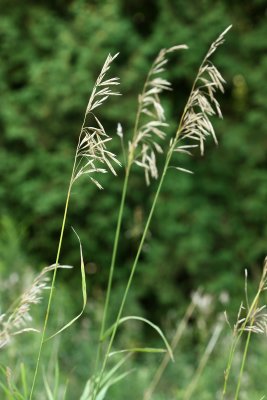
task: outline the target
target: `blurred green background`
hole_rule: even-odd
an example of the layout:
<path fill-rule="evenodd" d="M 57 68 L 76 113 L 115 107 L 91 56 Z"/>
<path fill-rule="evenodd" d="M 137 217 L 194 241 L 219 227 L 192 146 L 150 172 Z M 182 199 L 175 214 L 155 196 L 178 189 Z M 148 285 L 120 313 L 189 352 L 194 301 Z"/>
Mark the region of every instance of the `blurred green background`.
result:
<path fill-rule="evenodd" d="M 186 43 L 190 49 L 171 56 L 165 76 L 172 82 L 174 90 L 164 100 L 169 124 L 168 135 L 173 134 L 188 96 L 198 67 L 211 42 L 229 25 L 234 24 L 224 44 L 212 58 L 227 82 L 226 93 L 219 98 L 224 118 L 220 121 L 213 119 L 219 142 L 217 149 L 212 142 L 207 144 L 205 158 L 196 153 L 193 158 L 181 158 L 181 166 L 195 171 L 193 176 L 170 170 L 164 185 L 127 306 L 127 312 L 146 316 L 171 333 L 190 300 L 190 293 L 200 287 L 213 296 L 215 307 L 207 319 L 203 335 L 194 331 L 188 333 L 185 347 L 194 352 L 178 362 L 179 379 L 175 368 L 170 372 L 169 383 L 163 390 L 174 391 L 191 373 L 200 348 L 207 342 L 214 317 L 226 307 L 233 316 L 243 295 L 245 267 L 252 283 L 259 280 L 263 260 L 266 254 L 267 220 L 267 137 L 266 133 L 267 97 L 267 5 L 265 0 L 220 1 L 206 0 L 188 2 L 179 0 L 10 1 L 0 0 L 0 88 L 1 96 L 0 119 L 0 227 L 1 306 L 3 310 L 21 291 L 29 272 L 54 263 L 66 194 L 77 138 L 90 92 L 107 54 L 121 53 L 112 66 L 112 73 L 121 78 L 121 97 L 112 98 L 100 111 L 101 119 L 108 133 L 113 136 L 113 149 L 122 161 L 119 138 L 115 136 L 117 123 L 122 123 L 126 143 L 130 140 L 137 107 L 137 99 L 152 61 L 161 48 Z M 55 327 L 79 310 L 81 305 L 78 244 L 70 226 L 75 228 L 82 240 L 87 273 L 89 304 L 84 318 L 61 339 L 59 356 L 67 376 L 74 367 L 77 371 L 74 387 L 80 387 L 79 379 L 86 379 L 90 370 L 92 351 L 90 344 L 94 340 L 101 317 L 123 176 L 123 168 L 116 179 L 108 173 L 101 181 L 106 190 L 100 192 L 85 176 L 74 189 L 60 263 L 78 266 L 71 271 L 59 274 L 57 301 L 51 324 Z M 117 308 L 156 186 L 154 181 L 150 187 L 145 186 L 142 172 L 137 167 L 130 182 L 115 279 L 115 289 L 112 304 L 113 316 Z M 225 359 L 219 354 L 216 359 L 217 370 L 211 366 L 206 378 L 209 388 L 198 394 L 197 399 L 213 399 L 222 379 Z M 138 326 L 124 331 L 119 338 L 121 345 L 131 341 L 154 342 L 150 331 Z M 143 381 L 161 358 L 153 356 L 136 359 Z M 21 339 L 25 352 L 20 349 L 19 359 L 30 353 L 31 338 Z M 18 360 L 18 353 L 13 349 L 7 351 L 7 360 Z M 229 305 L 221 304 L 222 293 L 229 296 Z M 260 398 L 260 379 L 259 387 L 248 398 Z M 112 398 L 126 398 L 122 390 Z M 70 341 L 74 347 L 69 351 Z"/>

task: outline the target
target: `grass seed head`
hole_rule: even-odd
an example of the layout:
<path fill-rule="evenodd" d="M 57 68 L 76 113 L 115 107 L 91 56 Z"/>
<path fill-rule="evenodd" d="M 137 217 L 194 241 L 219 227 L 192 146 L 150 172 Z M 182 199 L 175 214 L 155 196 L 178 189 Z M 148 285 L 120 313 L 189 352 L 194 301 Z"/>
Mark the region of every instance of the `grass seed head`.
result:
<path fill-rule="evenodd" d="M 119 78 L 115 77 L 109 79 L 105 79 L 106 74 L 110 68 L 110 66 L 113 61 L 118 55 L 118 53 L 113 56 L 109 55 L 108 56 L 96 81 L 91 95 L 89 99 L 85 114 L 84 123 L 81 130 L 76 153 L 75 166 L 72 183 L 83 175 L 88 175 L 90 179 L 98 188 L 102 189 L 101 183 L 94 177 L 100 173 L 105 173 L 109 170 L 116 176 L 116 172 L 113 166 L 113 163 L 120 165 L 120 163 L 117 159 L 116 155 L 111 152 L 107 149 L 107 143 L 113 139 L 106 133 L 106 132 L 104 127 L 95 114 L 95 109 L 100 106 L 111 96 L 118 95 L 121 94 L 114 89 L 119 83 Z"/>
<path fill-rule="evenodd" d="M 215 96 L 218 91 L 224 92 L 225 81 L 216 67 L 210 60 L 210 57 L 224 41 L 224 37 L 231 27 L 230 25 L 212 44 L 209 49 L 200 66 L 188 100 L 184 110 L 180 125 L 174 140 L 170 142 L 170 146 L 174 146 L 174 151 L 178 152 L 191 154 L 189 149 L 199 146 L 201 155 L 204 154 L 205 141 L 210 135 L 216 144 L 218 143 L 215 132 L 210 119 L 210 116 L 217 115 L 222 119 L 222 113 L 220 107 L 220 105 Z M 180 146 L 181 141 L 193 142 L 194 144 L 190 145 L 190 144 Z"/>
<path fill-rule="evenodd" d="M 162 49 L 159 53 L 152 65 L 147 77 L 142 94 L 139 95 L 138 100 L 139 105 L 138 122 L 133 140 L 129 144 L 129 153 L 134 155 L 133 159 L 136 164 L 144 169 L 146 182 L 149 186 L 151 178 L 158 179 L 158 174 L 156 156 L 159 153 L 163 153 L 163 150 L 159 142 L 165 139 L 166 134 L 165 130 L 168 125 L 165 121 L 165 113 L 164 108 L 161 102 L 160 96 L 162 92 L 171 90 L 171 83 L 159 75 L 165 71 L 165 67 L 168 61 L 167 59 L 167 55 L 172 52 L 181 49 L 186 49 L 187 45 L 181 45 L 179 46 L 174 46 L 168 49 Z M 141 117 L 144 122 L 139 124 Z"/>

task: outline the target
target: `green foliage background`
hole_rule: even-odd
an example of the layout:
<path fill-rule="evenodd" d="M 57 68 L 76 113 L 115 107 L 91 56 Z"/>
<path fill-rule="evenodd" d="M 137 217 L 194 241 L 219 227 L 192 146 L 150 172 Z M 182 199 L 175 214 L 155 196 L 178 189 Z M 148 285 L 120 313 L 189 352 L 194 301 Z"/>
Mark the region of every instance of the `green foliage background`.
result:
<path fill-rule="evenodd" d="M 213 58 L 228 83 L 225 94 L 220 99 L 225 120 L 214 122 L 220 147 L 208 144 L 204 159 L 197 154 L 191 159 L 181 159 L 181 166 L 195 170 L 195 176 L 170 171 L 165 183 L 135 281 L 128 308 L 151 316 L 155 322 L 164 323 L 167 310 L 183 310 L 191 291 L 200 286 L 214 295 L 226 290 L 233 299 L 241 299 L 243 288 L 243 272 L 246 267 L 251 277 L 257 279 L 266 253 L 267 221 L 267 157 L 266 115 L 267 111 L 267 45 L 266 2 L 262 0 L 232 2 L 208 0 L 189 2 L 178 0 L 137 0 L 11 1 L 0 0 L 0 88 L 1 96 L 0 119 L 0 159 L 1 255 L 0 272 L 3 277 L 15 269 L 21 273 L 27 263 L 37 267 L 54 263 L 67 186 L 77 138 L 87 100 L 96 77 L 108 53 L 121 52 L 112 70 L 121 80 L 121 97 L 112 99 L 101 111 L 101 118 L 108 132 L 115 136 L 117 122 L 122 123 L 126 143 L 130 139 L 137 106 L 136 100 L 152 60 L 161 48 L 186 43 L 190 50 L 171 57 L 166 75 L 175 89 L 164 101 L 170 123 L 169 136 L 174 132 L 198 67 L 209 45 L 230 23 L 234 25 L 225 43 Z M 105 290 L 123 173 L 122 168 L 118 177 L 104 176 L 102 182 L 105 189 L 102 193 L 85 178 L 77 185 L 72 200 L 61 263 L 78 264 L 78 246 L 70 227 L 74 226 L 81 236 L 87 267 L 90 298 L 102 301 Z M 155 183 L 146 188 L 141 171 L 137 170 L 130 183 L 115 284 L 114 308 L 118 302 L 154 191 Z M 78 275 L 74 269 L 62 282 L 77 308 L 80 303 Z M 113 143 L 114 151 L 120 152 L 120 141 L 115 137 Z"/>

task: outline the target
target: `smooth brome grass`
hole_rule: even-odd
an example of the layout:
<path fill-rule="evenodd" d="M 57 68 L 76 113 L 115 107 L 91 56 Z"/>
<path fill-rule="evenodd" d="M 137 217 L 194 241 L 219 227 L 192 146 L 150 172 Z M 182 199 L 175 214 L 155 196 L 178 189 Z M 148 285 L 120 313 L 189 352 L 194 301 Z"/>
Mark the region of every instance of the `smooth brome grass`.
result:
<path fill-rule="evenodd" d="M 110 68 L 110 66 L 118 54 L 113 56 L 109 55 L 108 56 L 97 79 L 87 105 L 77 144 L 72 171 L 68 189 L 60 235 L 56 258 L 55 265 L 46 314 L 42 334 L 38 355 L 30 396 L 30 400 L 32 399 L 36 380 L 39 368 L 43 346 L 46 338 L 46 331 L 52 303 L 53 293 L 55 286 L 56 277 L 65 227 L 70 199 L 73 185 L 82 175 L 87 175 L 90 179 L 98 188 L 103 189 L 96 176 L 97 174 L 106 173 L 108 169 L 116 176 L 116 172 L 112 165 L 112 162 L 120 164 L 115 155 L 109 151 L 106 146 L 107 142 L 111 140 L 100 121 L 95 114 L 95 109 L 102 105 L 111 95 L 120 95 L 112 88 L 119 84 L 118 77 L 106 79 L 106 75 Z M 83 287 L 83 295 L 85 301 L 86 288 Z M 83 280 L 83 286 L 85 285 L 85 278 Z M 82 276 L 84 277 L 84 272 L 82 269 Z"/>
<path fill-rule="evenodd" d="M 219 103 L 215 97 L 217 91 L 225 91 L 223 86 L 225 82 L 217 68 L 211 62 L 210 57 L 224 41 L 224 37 L 231 27 L 230 25 L 212 44 L 209 49 L 200 66 L 192 87 L 188 100 L 186 104 L 175 135 L 170 141 L 164 165 L 152 204 L 131 270 L 114 326 L 109 341 L 100 372 L 100 382 L 104 373 L 119 324 L 120 326 L 123 311 L 133 279 L 148 230 L 165 177 L 170 165 L 174 152 L 189 153 L 192 148 L 199 147 L 201 154 L 204 154 L 205 139 L 211 135 L 217 145 L 217 139 L 210 118 L 213 114 L 222 117 Z M 133 140 L 130 144 L 129 161 L 126 170 L 126 184 L 123 191 L 123 205 L 125 197 L 131 163 L 135 158 L 135 152 L 136 146 L 132 144 L 138 141 L 138 137 L 142 138 L 142 133 L 138 134 L 139 130 L 139 121 L 142 110 L 147 111 L 142 102 L 147 96 L 146 85 L 150 80 L 151 74 L 149 74 L 143 92 L 139 98 L 139 105 L 135 127 Z M 158 174 L 155 169 L 155 156 L 146 157 L 146 147 L 144 160 L 149 162 L 138 162 L 138 164 L 144 168 L 147 182 L 149 184 L 149 172 L 152 177 L 156 177 Z M 115 247 L 114 263 L 116 256 L 117 246 L 123 209 L 123 206 L 120 212 Z M 161 108 L 155 107 L 153 100 L 148 103 L 154 106 L 154 111 L 158 117 L 164 115 Z M 163 90 L 170 87 L 167 84 L 162 82 L 160 86 Z M 179 166 L 175 169 L 185 172 L 191 172 Z M 148 141 L 144 135 L 146 143 L 153 143 L 153 139 Z M 153 129 L 148 138 L 151 139 L 151 134 L 156 132 Z M 103 326 L 102 324 L 101 335 L 103 341 Z M 157 136 L 163 136 L 161 129 Z M 141 129 L 140 132 L 147 132 L 147 129 Z M 113 264 L 111 270 L 113 275 L 114 266 Z M 181 48 L 187 48 L 183 44 Z M 107 309 L 107 304 L 105 307 L 105 314 Z M 161 65 L 157 68 L 161 70 Z M 162 120 L 159 124 L 163 124 Z"/>

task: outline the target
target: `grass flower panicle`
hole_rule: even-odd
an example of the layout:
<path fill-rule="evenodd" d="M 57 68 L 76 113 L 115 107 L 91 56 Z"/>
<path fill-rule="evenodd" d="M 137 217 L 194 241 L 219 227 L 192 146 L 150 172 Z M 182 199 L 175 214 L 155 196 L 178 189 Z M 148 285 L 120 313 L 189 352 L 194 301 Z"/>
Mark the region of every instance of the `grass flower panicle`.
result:
<path fill-rule="evenodd" d="M 74 171 L 71 184 L 83 175 L 87 174 L 92 182 L 99 188 L 102 189 L 102 187 L 98 180 L 91 176 L 92 174 L 99 173 L 106 173 L 107 171 L 103 166 L 108 168 L 116 176 L 116 172 L 111 162 L 121 165 L 117 159 L 115 154 L 109 151 L 106 147 L 106 143 L 113 139 L 106 133 L 104 126 L 92 111 L 100 106 L 111 96 L 116 95 L 120 95 L 120 93 L 110 88 L 113 86 L 119 85 L 119 78 L 116 77 L 105 80 L 105 76 L 109 69 L 112 62 L 118 55 L 118 53 L 113 56 L 109 55 L 108 56 L 97 79 L 88 102 L 84 119 L 80 134 L 76 152 Z M 87 121 L 88 119 L 92 120 L 92 126 L 87 126 Z"/>
<path fill-rule="evenodd" d="M 210 60 L 209 58 L 224 41 L 224 37 L 231 27 L 230 25 L 212 44 L 209 49 L 201 64 L 194 82 L 189 98 L 185 107 L 181 121 L 174 140 L 171 140 L 170 145 L 174 150 L 172 151 L 191 154 L 191 148 L 199 147 L 202 156 L 204 153 L 204 145 L 207 137 L 212 136 L 216 144 L 218 143 L 214 129 L 210 120 L 210 117 L 217 114 L 222 119 L 222 114 L 219 103 L 215 96 L 217 90 L 224 92 L 224 87 L 225 81 L 218 70 Z M 177 145 L 183 140 L 195 142 L 195 144 Z M 192 172 L 187 170 L 184 172 Z"/>
<path fill-rule="evenodd" d="M 165 66 L 168 62 L 167 57 L 168 54 L 176 50 L 183 49 L 187 49 L 187 45 L 178 45 L 170 48 L 161 50 L 153 63 L 146 80 L 142 94 L 139 95 L 138 100 L 138 111 L 134 135 L 132 141 L 129 142 L 129 153 L 133 159 L 133 162 L 144 169 L 146 184 L 150 185 L 150 178 L 158 179 L 158 172 L 156 162 L 156 153 L 163 153 L 163 149 L 158 142 L 165 139 L 166 134 L 164 130 L 168 125 L 165 121 L 165 113 L 164 108 L 161 102 L 160 95 L 163 91 L 171 90 L 171 83 L 165 79 L 158 76 L 160 74 L 165 71 Z M 140 123 L 142 115 L 147 117 L 144 123 Z"/>

